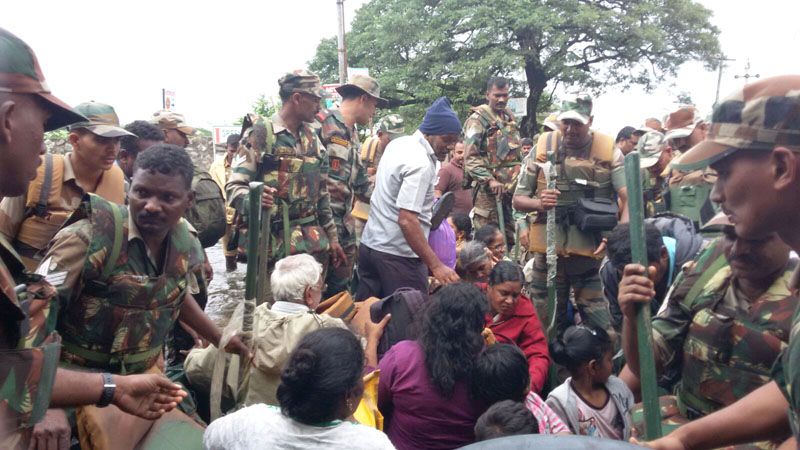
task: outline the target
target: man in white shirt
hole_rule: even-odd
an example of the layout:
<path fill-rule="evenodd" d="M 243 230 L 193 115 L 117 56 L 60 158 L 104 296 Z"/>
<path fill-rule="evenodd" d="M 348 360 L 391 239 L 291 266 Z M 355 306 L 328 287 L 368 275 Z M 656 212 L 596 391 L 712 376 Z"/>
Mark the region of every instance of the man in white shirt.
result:
<path fill-rule="evenodd" d="M 442 162 L 458 141 L 461 131 L 461 123 L 445 97 L 441 97 L 430 106 L 420 127 L 413 135 L 397 138 L 387 146 L 376 175 L 376 184 L 371 200 L 371 208 L 359 249 L 358 262 L 359 286 L 356 296 L 357 302 L 373 296 L 382 298 L 391 294 L 398 288 L 409 287 L 427 293 L 427 276 L 429 270 L 438 281 L 445 283 L 459 281 L 456 273 L 441 262 L 428 244 L 427 239 L 430 229 L 438 160 Z"/>

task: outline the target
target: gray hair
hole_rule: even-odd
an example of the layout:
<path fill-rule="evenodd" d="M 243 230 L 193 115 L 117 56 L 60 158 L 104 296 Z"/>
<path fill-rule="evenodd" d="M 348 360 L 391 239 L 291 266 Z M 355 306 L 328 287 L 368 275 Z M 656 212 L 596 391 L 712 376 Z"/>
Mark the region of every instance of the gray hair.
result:
<path fill-rule="evenodd" d="M 275 301 L 283 301 L 297 303 L 303 303 L 305 289 L 319 283 L 323 270 L 322 266 L 313 256 L 306 254 L 296 254 L 284 258 L 278 261 L 275 266 L 270 278 L 272 294 Z"/>
<path fill-rule="evenodd" d="M 487 251 L 486 245 L 480 241 L 474 240 L 466 243 L 459 253 L 458 256 L 458 266 L 463 270 L 467 271 L 482 263 L 490 257 Z"/>

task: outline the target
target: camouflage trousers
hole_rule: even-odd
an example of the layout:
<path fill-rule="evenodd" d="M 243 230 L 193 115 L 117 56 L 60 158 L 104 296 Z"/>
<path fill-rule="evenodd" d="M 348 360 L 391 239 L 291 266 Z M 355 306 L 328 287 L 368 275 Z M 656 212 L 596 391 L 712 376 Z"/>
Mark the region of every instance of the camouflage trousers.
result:
<path fill-rule="evenodd" d="M 499 218 L 495 195 L 485 192 L 482 188 L 476 196 L 473 208 L 473 215 L 472 219 L 474 232 L 488 224 L 493 224 L 499 226 Z M 511 196 L 503 195 L 501 205 L 503 212 L 506 238 L 506 242 L 509 249 L 513 247 L 515 240 L 515 220 L 513 216 L 513 211 L 511 203 Z"/>
<path fill-rule="evenodd" d="M 558 335 L 573 323 L 569 322 L 567 312 L 567 303 L 572 297 L 583 324 L 606 330 L 615 342 L 616 334 L 612 326 L 610 311 L 607 300 L 603 297 L 601 282 L 599 276 L 600 260 L 582 256 L 558 257 L 556 280 L 556 295 L 555 328 L 553 336 Z M 540 317 L 544 322 L 548 316 L 547 274 L 546 255 L 539 253 L 534 253 L 533 264 L 532 281 L 528 287 L 528 291 Z M 545 328 L 550 324 L 544 324 Z"/>
<path fill-rule="evenodd" d="M 341 225 L 337 219 L 337 231 L 340 243 L 346 256 L 346 261 L 338 267 L 334 267 L 332 263 L 332 258 L 329 262 L 326 279 L 327 289 L 322 298 L 329 298 L 341 292 L 349 290 L 353 279 L 354 269 L 357 257 L 357 250 L 358 246 L 356 237 L 355 228 L 351 218 L 351 224 L 347 226 Z"/>

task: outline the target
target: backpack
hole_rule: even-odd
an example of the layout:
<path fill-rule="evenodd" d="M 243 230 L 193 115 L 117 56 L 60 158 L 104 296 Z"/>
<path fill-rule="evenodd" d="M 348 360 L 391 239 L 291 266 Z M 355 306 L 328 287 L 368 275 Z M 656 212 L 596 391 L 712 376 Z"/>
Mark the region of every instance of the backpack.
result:
<path fill-rule="evenodd" d="M 184 217 L 194 227 L 198 234 L 198 238 L 205 249 L 216 244 L 226 231 L 226 207 L 222 192 L 218 185 L 213 179 L 208 172 L 195 170 L 192 182 L 192 188 L 195 193 L 195 203 L 186 213 Z"/>
<path fill-rule="evenodd" d="M 379 357 L 386 353 L 396 343 L 405 340 L 414 339 L 416 318 L 419 317 L 428 299 L 426 295 L 418 290 L 410 288 L 400 288 L 390 295 L 372 304 L 370 308 L 370 315 L 373 322 L 378 323 L 388 314 L 392 315 L 391 320 L 387 323 L 377 349 Z"/>

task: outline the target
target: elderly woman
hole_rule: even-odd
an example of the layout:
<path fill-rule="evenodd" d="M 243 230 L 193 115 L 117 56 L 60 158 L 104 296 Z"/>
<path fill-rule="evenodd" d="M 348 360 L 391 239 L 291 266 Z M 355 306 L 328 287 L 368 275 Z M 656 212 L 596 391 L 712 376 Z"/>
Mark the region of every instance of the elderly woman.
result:
<path fill-rule="evenodd" d="M 309 254 L 297 254 L 285 258 L 277 262 L 270 278 L 272 293 L 275 301 L 273 305 L 262 304 L 255 309 L 253 331 L 254 359 L 249 369 L 248 385 L 244 389 L 244 404 L 264 403 L 274 405 L 278 403 L 276 395 L 281 373 L 291 353 L 302 338 L 310 332 L 323 328 L 340 328 L 347 329 L 347 325 L 340 319 L 315 312 L 325 288 L 322 266 Z M 207 385 L 212 372 L 217 349 L 192 350 L 185 364 L 187 375 L 193 384 L 197 381 Z M 377 338 L 367 342 L 366 352 L 367 364 L 377 367 Z"/>
<path fill-rule="evenodd" d="M 483 243 L 479 241 L 469 241 L 464 246 L 459 253 L 456 267 L 456 271 L 463 281 L 472 282 L 486 282 L 493 265 L 491 253 Z"/>

